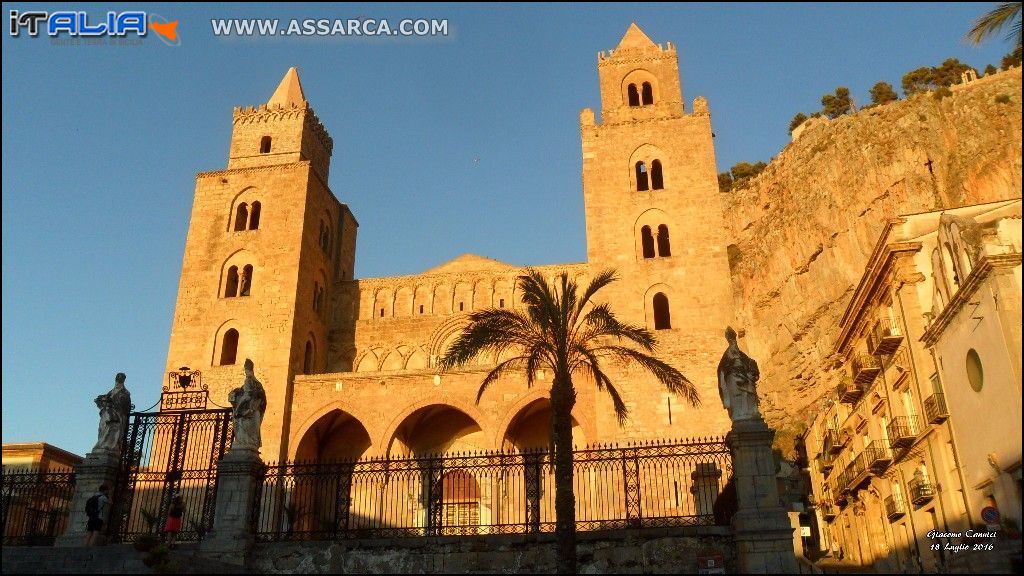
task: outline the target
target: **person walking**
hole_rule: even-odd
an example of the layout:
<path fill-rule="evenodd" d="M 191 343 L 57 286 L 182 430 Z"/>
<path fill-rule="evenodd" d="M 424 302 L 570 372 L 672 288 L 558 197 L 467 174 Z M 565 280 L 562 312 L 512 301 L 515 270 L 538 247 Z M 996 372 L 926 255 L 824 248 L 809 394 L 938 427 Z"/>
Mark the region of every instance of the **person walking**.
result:
<path fill-rule="evenodd" d="M 85 509 L 87 517 L 87 530 L 85 542 L 85 546 L 95 546 L 100 543 L 101 535 L 109 510 L 109 488 L 106 484 L 102 484 L 99 488 L 97 493 L 87 500 Z"/>
<path fill-rule="evenodd" d="M 177 535 L 181 530 L 183 522 L 184 511 L 184 507 L 182 499 L 180 495 L 175 495 L 172 499 L 167 518 L 165 523 L 164 530 L 168 535 L 168 542 L 169 548 L 174 548 L 176 543 Z"/>

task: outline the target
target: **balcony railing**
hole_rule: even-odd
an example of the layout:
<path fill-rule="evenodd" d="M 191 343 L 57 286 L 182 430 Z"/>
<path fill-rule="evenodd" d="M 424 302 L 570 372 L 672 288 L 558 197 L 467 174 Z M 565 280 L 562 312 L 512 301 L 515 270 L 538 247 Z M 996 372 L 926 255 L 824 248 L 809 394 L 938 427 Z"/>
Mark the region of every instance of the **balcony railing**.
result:
<path fill-rule="evenodd" d="M 934 490 L 929 480 L 923 477 L 915 477 L 908 482 L 911 503 L 918 506 L 924 505 L 934 497 Z"/>
<path fill-rule="evenodd" d="M 874 440 L 865 449 L 862 455 L 865 459 L 866 467 L 875 475 L 881 474 L 889 465 L 892 461 L 893 457 L 891 448 L 882 441 Z"/>
<path fill-rule="evenodd" d="M 863 451 L 858 457 L 854 458 L 847 467 L 845 471 L 845 490 L 848 492 L 854 492 L 869 476 L 864 462 Z"/>
<path fill-rule="evenodd" d="M 828 501 L 824 501 L 819 505 L 819 509 L 822 515 L 825 520 L 831 520 L 836 517 L 838 512 L 832 502 Z"/>
<path fill-rule="evenodd" d="M 894 353 L 898 348 L 904 337 L 896 319 L 887 317 L 877 321 L 868 337 L 868 349 L 871 354 L 876 355 L 889 355 Z"/>
<path fill-rule="evenodd" d="M 882 368 L 881 362 L 876 356 L 864 354 L 854 358 L 852 364 L 852 376 L 854 383 L 862 386 L 866 386 L 873 382 Z"/>
<path fill-rule="evenodd" d="M 834 459 L 831 454 L 826 451 L 821 454 L 816 458 L 818 471 L 823 474 L 827 474 L 834 468 Z"/>
<path fill-rule="evenodd" d="M 906 513 L 906 505 L 903 497 L 901 493 L 893 493 L 893 494 L 885 498 L 884 503 L 886 514 L 889 520 L 893 521 L 905 515 Z"/>
<path fill-rule="evenodd" d="M 853 381 L 852 377 L 845 376 L 840 383 L 838 387 L 838 396 L 840 401 L 846 403 L 854 403 L 861 398 L 864 392 L 864 386 L 858 384 Z"/>
<path fill-rule="evenodd" d="M 913 444 L 922 429 L 920 419 L 917 415 L 896 417 L 888 424 L 887 431 L 891 447 L 895 449 L 905 448 Z"/>
<path fill-rule="evenodd" d="M 831 454 L 838 454 L 846 445 L 850 439 L 850 435 L 845 431 L 840 431 L 830 428 L 826 432 L 823 444 Z"/>
<path fill-rule="evenodd" d="M 935 393 L 924 401 L 924 407 L 927 420 L 930 424 L 939 424 L 946 420 L 949 416 L 943 393 Z"/>

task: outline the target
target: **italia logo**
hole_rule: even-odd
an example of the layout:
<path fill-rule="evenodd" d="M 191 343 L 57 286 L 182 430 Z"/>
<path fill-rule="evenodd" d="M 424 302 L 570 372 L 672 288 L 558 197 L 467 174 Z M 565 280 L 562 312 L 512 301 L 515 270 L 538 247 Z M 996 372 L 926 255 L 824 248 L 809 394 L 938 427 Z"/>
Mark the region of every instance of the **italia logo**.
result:
<path fill-rule="evenodd" d="M 180 45 L 180 38 L 177 31 L 178 20 L 170 21 L 160 16 L 140 11 L 106 12 L 105 17 L 90 16 L 86 11 L 25 11 L 9 10 L 9 29 L 11 37 L 18 37 L 24 32 L 29 36 L 34 38 L 42 34 L 52 37 L 125 37 L 130 35 L 146 37 L 150 29 L 166 44 L 173 46 Z"/>

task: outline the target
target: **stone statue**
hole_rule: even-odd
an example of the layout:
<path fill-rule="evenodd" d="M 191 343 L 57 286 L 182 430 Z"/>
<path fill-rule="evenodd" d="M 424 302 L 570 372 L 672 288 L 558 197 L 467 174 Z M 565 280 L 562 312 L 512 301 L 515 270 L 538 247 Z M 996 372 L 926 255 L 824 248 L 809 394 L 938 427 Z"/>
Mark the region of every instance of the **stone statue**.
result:
<path fill-rule="evenodd" d="M 729 326 L 725 334 L 729 346 L 723 355 L 718 367 L 719 392 L 724 406 L 733 422 L 762 419 L 758 406 L 758 400 L 756 392 L 756 383 L 759 378 L 759 372 L 756 362 L 739 349 L 737 342 L 737 333 Z"/>
<path fill-rule="evenodd" d="M 254 364 L 250 359 L 246 359 L 244 366 L 245 379 L 242 386 L 234 389 L 229 393 L 228 400 L 232 406 L 233 434 L 231 449 L 248 450 L 258 451 L 261 445 L 261 439 L 260 428 L 267 404 L 264 388 L 254 375 Z"/>
<path fill-rule="evenodd" d="M 120 453 L 122 440 L 128 423 L 128 417 L 132 407 L 131 395 L 124 385 L 127 376 L 123 373 L 118 373 L 115 377 L 115 385 L 109 392 L 96 397 L 95 402 L 100 411 L 100 421 L 98 431 L 98 440 L 92 452 L 103 452 Z"/>

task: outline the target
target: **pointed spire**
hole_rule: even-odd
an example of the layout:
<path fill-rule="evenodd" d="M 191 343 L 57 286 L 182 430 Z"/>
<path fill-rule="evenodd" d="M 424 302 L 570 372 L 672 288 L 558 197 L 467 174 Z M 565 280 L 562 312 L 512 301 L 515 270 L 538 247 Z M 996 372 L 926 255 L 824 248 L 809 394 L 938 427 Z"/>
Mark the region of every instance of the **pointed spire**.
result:
<path fill-rule="evenodd" d="M 277 106 L 284 107 L 301 106 L 305 105 L 306 101 L 296 67 L 291 67 L 287 71 L 282 80 L 268 102 L 268 107 L 273 107 Z"/>
<path fill-rule="evenodd" d="M 628 49 L 643 49 L 653 47 L 657 45 L 633 22 L 629 27 L 615 50 Z"/>

